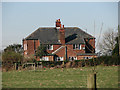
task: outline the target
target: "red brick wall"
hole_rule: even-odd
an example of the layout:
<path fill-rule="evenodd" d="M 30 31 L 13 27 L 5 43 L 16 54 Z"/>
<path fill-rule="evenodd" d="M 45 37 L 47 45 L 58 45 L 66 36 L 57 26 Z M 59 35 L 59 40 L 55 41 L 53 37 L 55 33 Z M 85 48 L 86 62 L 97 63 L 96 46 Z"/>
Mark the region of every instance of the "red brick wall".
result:
<path fill-rule="evenodd" d="M 25 43 L 26 45 L 27 43 L 27 50 L 24 51 L 24 57 L 25 56 L 26 56 L 34 55 L 35 50 L 34 52 L 34 50 L 38 48 L 37 47 L 40 45 L 39 40 L 23 40 L 23 47 Z M 66 45 L 67 47 L 67 56 L 68 58 L 74 56 L 76 56 L 78 60 L 79 59 L 83 59 L 84 56 L 77 56 L 77 53 L 85 53 L 85 50 L 81 49 L 82 50 L 73 50 L 73 45 L 72 44 L 70 45 Z M 57 52 L 55 54 L 59 56 L 60 57 L 64 57 L 65 60 L 65 47 L 63 48 Z M 53 45 L 53 50 L 47 50 L 48 53 L 51 53 L 60 47 L 62 46 L 60 45 Z M 96 40 L 92 39 L 88 42 L 94 47 L 95 47 L 95 41 Z M 53 60 L 54 59 L 53 56 L 48 56 L 49 58 L 49 60 Z M 84 43 L 83 45 L 82 43 L 81 47 L 85 47 Z M 34 49 L 34 45 L 35 43 L 35 47 Z M 27 55 L 25 53 L 26 51 L 27 53 Z M 39 58 L 38 60 L 40 60 Z"/>
<path fill-rule="evenodd" d="M 73 47 L 73 45 L 67 45 L 67 48 L 72 51 L 73 50 L 73 52 L 78 53 L 85 53 L 85 50 L 81 49 L 82 50 L 74 50 Z M 82 43 L 81 48 L 85 47 L 84 43 L 83 45 Z"/>
<path fill-rule="evenodd" d="M 24 56 L 27 56 L 34 55 L 34 53 L 38 46 L 40 45 L 39 40 L 23 40 L 23 47 L 24 49 L 24 44 L 27 44 L 27 50 L 24 50 Z M 35 43 L 35 47 L 34 45 Z M 28 54 L 25 54 L 26 53 Z"/>
<path fill-rule="evenodd" d="M 85 50 L 81 49 L 83 50 L 73 50 L 73 45 L 67 45 L 67 56 L 68 58 L 74 56 L 78 57 L 77 56 L 77 53 L 85 53 Z M 54 54 L 58 55 L 60 57 L 64 57 L 65 60 L 65 47 L 61 49 Z M 56 45 L 55 48 L 57 46 L 58 47 L 59 46 L 60 48 L 60 45 Z M 83 48 L 85 45 L 82 45 Z M 57 49 L 58 49 L 58 48 L 57 47 Z"/>
<path fill-rule="evenodd" d="M 63 48 L 61 49 L 54 54 L 58 55 L 60 57 L 65 57 L 65 48 Z"/>
<path fill-rule="evenodd" d="M 60 29 L 59 32 L 59 39 L 62 45 L 65 45 L 65 30 L 64 29 Z"/>
<path fill-rule="evenodd" d="M 47 57 L 49 58 L 49 61 L 54 61 L 54 56 L 44 56 Z M 38 56 L 37 61 L 40 61 L 40 58 Z"/>
<path fill-rule="evenodd" d="M 98 56 L 93 55 L 95 56 L 91 55 L 85 55 L 83 56 L 82 54 L 81 56 L 77 56 L 77 58 L 78 60 L 83 59 L 85 58 L 83 57 L 91 57 L 94 58 L 92 57 L 96 58 Z"/>
<path fill-rule="evenodd" d="M 86 47 L 86 53 L 95 53 L 95 39 L 85 39 Z"/>
<path fill-rule="evenodd" d="M 90 45 L 94 48 L 95 48 L 95 39 L 90 39 L 89 42 Z"/>
<path fill-rule="evenodd" d="M 62 45 L 53 45 L 53 50 L 47 50 L 48 53 L 51 53 L 60 47 Z"/>

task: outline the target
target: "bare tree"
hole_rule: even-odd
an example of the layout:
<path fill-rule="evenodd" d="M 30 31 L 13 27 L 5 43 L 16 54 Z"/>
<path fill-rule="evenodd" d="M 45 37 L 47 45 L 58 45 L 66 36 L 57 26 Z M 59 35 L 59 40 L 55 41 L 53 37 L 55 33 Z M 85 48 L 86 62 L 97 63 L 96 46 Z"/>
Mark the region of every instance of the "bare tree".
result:
<path fill-rule="evenodd" d="M 114 48 L 115 48 L 115 44 L 117 43 L 115 39 L 116 39 L 117 35 L 117 32 L 111 29 L 110 29 L 103 34 L 101 42 L 99 44 L 99 48 L 101 53 L 105 55 L 107 55 L 111 54 Z"/>

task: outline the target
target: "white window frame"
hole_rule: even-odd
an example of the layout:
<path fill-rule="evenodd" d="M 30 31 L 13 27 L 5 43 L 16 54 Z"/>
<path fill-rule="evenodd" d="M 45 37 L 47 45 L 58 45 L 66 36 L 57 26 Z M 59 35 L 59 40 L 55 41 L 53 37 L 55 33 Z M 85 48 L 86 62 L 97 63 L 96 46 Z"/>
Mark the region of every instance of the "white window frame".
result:
<path fill-rule="evenodd" d="M 49 57 L 44 57 L 40 58 L 40 61 L 43 61 L 41 60 L 45 61 L 49 61 Z"/>
<path fill-rule="evenodd" d="M 72 59 L 75 60 L 77 60 L 77 57 L 73 56 L 72 56 L 68 58 L 70 59 L 68 60 L 72 61 Z"/>
<path fill-rule="evenodd" d="M 85 56 L 84 59 L 92 59 L 92 57 L 89 57 Z"/>
<path fill-rule="evenodd" d="M 49 44 L 48 46 L 47 44 L 47 49 L 49 50 L 53 50 L 53 45 Z"/>
<path fill-rule="evenodd" d="M 27 44 L 24 44 L 24 50 L 27 50 Z"/>
<path fill-rule="evenodd" d="M 63 61 L 64 58 L 62 57 L 56 57 L 56 61 Z"/>
<path fill-rule="evenodd" d="M 85 50 L 85 47 L 82 47 L 83 50 Z"/>
<path fill-rule="evenodd" d="M 81 50 L 82 48 L 81 49 L 81 44 L 73 44 L 73 49 L 76 50 Z"/>

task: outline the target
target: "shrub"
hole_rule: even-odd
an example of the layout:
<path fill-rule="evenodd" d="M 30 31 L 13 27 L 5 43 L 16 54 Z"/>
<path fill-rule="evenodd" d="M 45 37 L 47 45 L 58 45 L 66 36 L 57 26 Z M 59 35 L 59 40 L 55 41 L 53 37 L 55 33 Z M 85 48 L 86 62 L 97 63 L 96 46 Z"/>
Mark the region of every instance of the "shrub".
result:
<path fill-rule="evenodd" d="M 54 67 L 54 64 L 51 64 L 50 67 Z"/>
<path fill-rule="evenodd" d="M 13 67 L 14 63 L 21 62 L 23 61 L 23 57 L 20 53 L 12 52 L 3 52 L 2 57 L 2 61 L 3 69 L 4 67 L 7 71 Z"/>
<path fill-rule="evenodd" d="M 96 64 L 98 65 L 102 64 L 107 65 L 120 65 L 120 56 L 114 55 L 112 56 L 103 56 L 96 58 Z"/>

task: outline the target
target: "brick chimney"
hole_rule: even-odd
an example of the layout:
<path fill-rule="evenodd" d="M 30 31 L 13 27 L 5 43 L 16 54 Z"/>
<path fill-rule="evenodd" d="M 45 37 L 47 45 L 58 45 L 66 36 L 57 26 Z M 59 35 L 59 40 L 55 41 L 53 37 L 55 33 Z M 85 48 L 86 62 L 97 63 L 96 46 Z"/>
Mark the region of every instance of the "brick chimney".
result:
<path fill-rule="evenodd" d="M 61 28 L 60 26 L 59 33 L 59 39 L 61 44 L 64 45 L 65 45 L 65 35 L 64 24 Z"/>
<path fill-rule="evenodd" d="M 56 19 L 56 29 L 60 29 L 61 25 L 61 22 L 59 18 L 57 21 Z"/>

